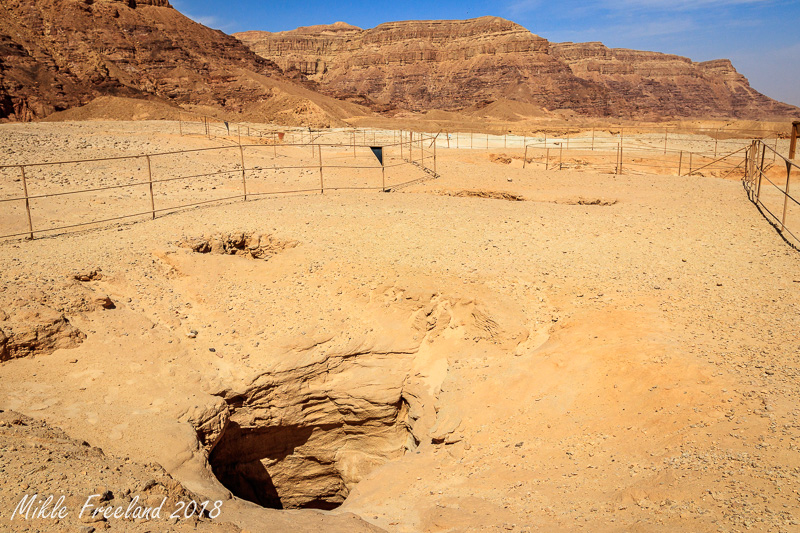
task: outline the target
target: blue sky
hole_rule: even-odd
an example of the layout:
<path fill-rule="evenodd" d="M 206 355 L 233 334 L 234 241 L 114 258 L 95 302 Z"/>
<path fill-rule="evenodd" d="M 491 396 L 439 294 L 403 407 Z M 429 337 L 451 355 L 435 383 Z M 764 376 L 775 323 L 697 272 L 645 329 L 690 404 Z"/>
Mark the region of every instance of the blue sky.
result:
<path fill-rule="evenodd" d="M 800 0 L 502 0 L 495 2 L 468 0 L 443 0 L 423 2 L 402 2 L 377 0 L 369 2 L 344 2 L 315 0 L 258 2 L 251 0 L 223 3 L 218 0 L 171 0 L 175 7 L 198 22 L 229 33 L 248 30 L 283 31 L 303 26 L 344 21 L 363 28 L 370 28 L 387 21 L 419 19 L 460 19 L 491 15 L 507 18 L 552 41 L 600 41 L 609 46 L 679 54 L 697 61 L 721 58 L 731 59 L 738 71 L 747 76 L 753 87 L 771 97 L 800 106 Z"/>

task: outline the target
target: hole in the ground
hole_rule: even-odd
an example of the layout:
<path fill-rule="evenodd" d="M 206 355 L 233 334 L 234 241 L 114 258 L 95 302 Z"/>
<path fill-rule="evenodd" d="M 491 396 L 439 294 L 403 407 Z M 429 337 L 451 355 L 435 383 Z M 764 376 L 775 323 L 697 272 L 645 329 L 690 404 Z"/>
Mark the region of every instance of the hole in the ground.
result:
<path fill-rule="evenodd" d="M 507 192 L 484 190 L 460 190 L 458 191 L 439 191 L 439 195 L 458 197 L 467 197 L 513 201 L 525 201 L 524 197 L 520 195 Z"/>
<path fill-rule="evenodd" d="M 280 239 L 268 234 L 261 234 L 250 232 L 242 232 L 226 234 L 216 234 L 209 236 L 189 238 L 185 238 L 177 243 L 179 247 L 188 248 L 197 253 L 209 253 L 227 255 L 243 255 L 261 259 L 267 259 L 283 250 L 296 247 L 298 243 L 294 241 Z"/>
<path fill-rule="evenodd" d="M 331 423 L 276 425 L 274 419 L 270 422 L 260 420 L 247 405 L 232 410 L 231 417 L 210 455 L 209 462 L 218 480 L 236 496 L 265 507 L 280 509 L 335 509 L 343 503 L 353 486 L 374 468 L 388 461 L 399 458 L 408 449 L 416 447 L 418 443 L 410 433 L 408 425 L 408 406 L 401 400 L 395 405 L 384 405 L 376 418 L 374 412 L 360 420 L 354 411 L 347 412 L 340 423 Z M 321 410 L 331 408 L 330 399 L 317 399 L 317 405 L 309 406 L 306 415 L 309 419 L 317 419 Z"/>

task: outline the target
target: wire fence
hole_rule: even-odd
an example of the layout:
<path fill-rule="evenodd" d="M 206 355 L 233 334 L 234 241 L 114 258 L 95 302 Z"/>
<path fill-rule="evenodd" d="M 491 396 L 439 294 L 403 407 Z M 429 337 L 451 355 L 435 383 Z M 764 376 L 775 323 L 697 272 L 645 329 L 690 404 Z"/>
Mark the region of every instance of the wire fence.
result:
<path fill-rule="evenodd" d="M 780 153 L 790 142 L 781 137 L 746 140 L 734 136 L 752 132 L 747 130 L 686 131 L 642 131 L 626 134 L 622 127 L 586 128 L 574 131 L 544 130 L 528 135 L 446 132 L 434 133 L 362 128 L 314 129 L 228 122 L 208 116 L 181 114 L 178 126 L 180 136 L 205 137 L 226 143 L 222 146 L 138 155 L 0 166 L 0 238 L 26 237 L 138 218 L 153 218 L 176 210 L 216 202 L 250 199 L 266 195 L 323 193 L 327 190 L 392 190 L 437 176 L 437 149 L 510 150 L 504 162 L 522 158 L 522 166 L 550 170 L 587 170 L 617 174 L 661 174 L 681 176 L 706 176 L 741 179 L 750 185 L 755 175 L 778 188 L 786 187 L 784 207 L 772 205 L 777 200 L 766 194 L 755 194 L 756 202 L 779 224 L 781 233 L 796 238 L 791 232 L 794 200 L 788 193 L 789 170 L 783 186 L 776 169 L 789 160 Z M 758 166 L 753 167 L 754 142 L 762 152 Z M 403 166 L 418 169 L 421 173 L 409 176 Z"/>
<path fill-rule="evenodd" d="M 526 145 L 523 154 L 523 168 L 530 166 L 542 168 L 546 170 L 579 170 L 584 169 L 615 174 L 661 174 L 681 176 L 708 176 L 726 178 L 731 177 L 740 178 L 739 172 L 743 173 L 742 162 L 747 145 L 739 142 L 733 151 L 725 153 L 708 153 L 686 150 L 669 149 L 665 150 L 644 145 L 630 144 L 626 146 L 621 142 L 595 142 L 590 146 L 580 142 L 574 142 L 568 147 L 564 142 L 539 143 Z"/>
<path fill-rule="evenodd" d="M 790 185 L 793 170 L 796 176 L 800 167 L 796 162 L 779 154 L 775 163 L 769 162 L 775 150 L 761 140 L 753 140 L 746 152 L 745 174 L 743 184 L 749 198 L 789 244 L 796 248 L 800 248 L 800 203 L 797 197 L 790 192 Z"/>
<path fill-rule="evenodd" d="M 365 144 L 322 143 L 313 133 L 302 142 L 303 132 L 292 132 L 292 136 L 263 135 L 270 132 L 252 130 L 239 141 L 231 145 L 138 155 L 11 165 L 0 165 L 0 238 L 25 237 L 31 239 L 38 235 L 139 218 L 155 218 L 162 214 L 209 203 L 251 199 L 265 195 L 323 193 L 327 190 L 371 190 L 388 191 L 437 176 L 435 137 L 410 133 L 393 143 Z M 216 134 L 220 125 L 204 119 L 203 134 Z M 418 176 L 410 176 L 403 166 L 421 171 Z M 267 142 L 252 142 L 254 138 Z"/>

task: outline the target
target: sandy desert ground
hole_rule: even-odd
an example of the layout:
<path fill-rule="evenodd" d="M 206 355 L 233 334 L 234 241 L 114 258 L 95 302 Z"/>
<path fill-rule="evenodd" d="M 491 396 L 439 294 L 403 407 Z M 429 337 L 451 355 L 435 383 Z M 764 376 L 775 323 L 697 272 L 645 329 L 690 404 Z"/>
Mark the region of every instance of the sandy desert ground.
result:
<path fill-rule="evenodd" d="M 800 382 L 800 257 L 761 216 L 736 179 L 523 168 L 520 158 L 503 165 L 489 156 L 504 152 L 499 146 L 484 150 L 438 149 L 437 178 L 385 193 L 372 190 L 332 191 L 237 200 L 28 241 L 0 242 L 0 364 L 0 522 L 10 531 L 145 530 L 282 531 L 800 531 Z M 10 164 L 219 146 L 222 140 L 178 136 L 173 123 L 88 122 L 0 126 L 3 156 Z M 219 516 L 151 522 L 111 518 L 86 522 L 77 518 L 10 521 L 11 512 L 24 493 L 65 494 L 72 510 L 97 490 L 113 505 L 127 505 L 133 497 L 222 501 Z M 84 213 L 66 200 L 39 204 L 38 216 L 64 222 L 135 201 L 150 209 L 146 191 L 98 194 Z M 32 182 L 66 189 L 97 180 L 140 179 L 139 162 L 120 175 L 110 167 L 31 176 Z M 156 202 L 225 193 L 239 186 L 235 178 L 176 186 Z M 193 159 L 167 159 L 164 173 L 188 165 L 230 171 L 213 151 Z M 380 177 L 373 169 L 337 169 L 329 179 L 373 186 Z M 260 185 L 315 183 L 317 173 L 266 174 Z M 402 166 L 390 180 L 428 176 L 415 167 Z M 1 210 L 2 228 L 17 225 L 22 211 Z M 0 193 L 7 194 L 20 184 L 11 173 L 2 175 Z M 286 159 L 314 161 L 300 147 Z"/>

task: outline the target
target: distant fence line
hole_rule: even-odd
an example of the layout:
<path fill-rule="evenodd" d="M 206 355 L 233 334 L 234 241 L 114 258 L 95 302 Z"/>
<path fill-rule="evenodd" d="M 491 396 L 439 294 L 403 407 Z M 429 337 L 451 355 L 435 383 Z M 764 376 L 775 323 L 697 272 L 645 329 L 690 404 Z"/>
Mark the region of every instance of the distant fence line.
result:
<path fill-rule="evenodd" d="M 689 142 L 700 146 L 683 152 L 715 157 L 749 145 L 751 139 L 759 139 L 772 146 L 773 162 L 780 155 L 779 142 L 784 139 L 788 150 L 788 136 L 784 132 L 769 134 L 768 141 L 762 129 L 720 128 L 696 128 L 676 126 L 656 128 L 628 127 L 628 135 L 623 125 L 588 125 L 584 127 L 557 126 L 532 128 L 529 134 L 498 134 L 476 131 L 454 131 L 444 128 L 435 132 L 414 130 L 415 134 L 437 135 L 436 144 L 439 148 L 472 149 L 524 149 L 526 145 L 568 149 L 581 147 L 593 151 L 619 144 L 623 152 L 633 149 L 662 149 L 664 154 L 681 151 L 674 145 Z M 240 143 L 242 138 L 247 137 L 269 143 L 281 142 L 308 144 L 330 135 L 351 135 L 351 144 L 364 144 L 382 142 L 399 142 L 409 131 L 376 128 L 313 129 L 308 127 L 275 127 L 269 130 L 244 123 L 228 122 L 208 116 L 183 114 L 181 118 L 180 134 L 225 138 Z M 742 136 L 735 139 L 730 138 L 733 134 Z M 693 136 L 692 140 L 680 136 Z"/>
<path fill-rule="evenodd" d="M 148 215 L 153 219 L 160 213 L 216 202 L 277 194 L 318 192 L 323 195 L 326 190 L 364 189 L 386 191 L 438 176 L 436 172 L 436 147 L 431 136 L 410 133 L 397 143 L 383 143 L 378 146 L 354 144 L 317 143 L 313 139 L 308 143 L 243 144 L 137 155 L 11 165 L 0 165 L 0 171 L 17 170 L 23 195 L 0 199 L 0 206 L 16 202 L 24 203 L 27 230 L 0 235 L 0 238 L 25 237 L 32 239 L 38 234 L 118 221 Z M 147 187 L 150 209 L 72 224 L 40 228 L 35 227 L 32 216 L 33 202 L 44 199 L 114 190 L 121 190 Z M 48 190 L 35 194 L 30 194 L 28 173 L 34 169 L 52 169 L 56 167 L 104 162 L 120 165 L 131 161 L 143 161 L 146 167 L 146 180 L 64 191 Z M 157 207 L 153 187 L 172 182 L 222 176 L 241 176 L 241 188 L 238 194 L 166 207 Z M 194 156 L 214 151 L 224 153 L 223 160 L 233 165 L 229 170 L 154 177 L 153 164 L 157 159 L 188 154 Z M 319 185 L 300 189 L 287 189 L 256 192 L 248 190 L 248 175 L 287 170 L 314 171 L 319 174 Z M 362 169 L 380 171 L 380 186 L 358 186 L 326 185 L 324 169 Z M 292 148 L 311 148 L 312 164 L 256 165 L 248 166 L 245 154 L 265 156 L 264 152 L 271 152 L 277 157 L 279 147 L 282 152 Z M 357 149 L 369 149 L 367 156 L 373 164 L 337 164 L 322 157 L 325 149 L 351 150 L 355 159 Z M 406 165 L 417 167 L 429 176 L 387 185 L 386 170 Z M 391 155 L 390 150 L 401 153 Z"/>
<path fill-rule="evenodd" d="M 546 170 L 587 169 L 617 174 L 658 173 L 686 176 L 708 173 L 724 178 L 740 171 L 751 198 L 768 212 L 784 233 L 797 237 L 787 227 L 787 210 L 791 219 L 792 210 L 784 205 L 780 218 L 764 203 L 767 197 L 752 193 L 754 176 L 758 178 L 758 192 L 763 178 L 776 187 L 775 168 L 778 160 L 787 162 L 785 202 L 797 202 L 787 193 L 791 163 L 777 151 L 778 136 L 774 143 L 758 139 L 754 141 L 684 138 L 673 137 L 673 141 L 693 146 L 694 150 L 670 147 L 669 130 L 665 129 L 663 138 L 640 131 L 625 137 L 623 128 L 603 127 L 601 131 L 584 129 L 579 135 L 539 130 L 539 135 L 499 135 L 441 131 L 435 134 L 400 130 L 356 129 L 265 128 L 206 117 L 181 114 L 179 122 L 179 134 L 228 140 L 231 145 L 138 155 L 0 166 L 0 172 L 15 169 L 22 184 L 21 195 L 0 199 L 0 206 L 23 201 L 27 230 L 0 235 L 4 238 L 24 236 L 33 239 L 34 235 L 150 215 L 152 219 L 161 213 L 208 203 L 275 194 L 351 189 L 387 190 L 430 178 L 423 177 L 386 186 L 386 170 L 405 165 L 413 165 L 428 175 L 438 177 L 436 148 L 520 149 L 523 168 L 538 166 Z M 77 223 L 42 227 L 31 217 L 32 203 L 48 198 L 146 186 L 150 209 Z M 104 162 L 114 164 L 114 173 L 123 173 L 123 161 L 143 161 L 146 171 L 146 180 L 66 191 L 46 190 L 30 194 L 27 172 L 36 169 Z M 153 187 L 183 180 L 241 176 L 240 190 L 234 194 L 209 200 L 193 201 L 167 207 L 157 205 Z M 154 176 L 153 165 L 158 159 L 189 154 L 193 159 L 213 151 L 222 152 L 221 160 L 232 164 L 231 169 L 212 172 L 190 172 L 177 175 Z M 287 171 L 319 172 L 319 185 L 264 191 L 248 190 L 248 179 L 259 179 L 267 172 Z M 325 169 L 381 170 L 381 185 L 326 184 Z M 366 154 L 371 164 L 336 164 L 329 154 L 334 150 L 338 151 L 334 158 L 343 159 L 346 151 L 351 150 L 354 161 Z M 266 157 L 271 153 L 272 165 L 255 164 L 253 156 Z M 301 164 L 276 164 L 279 157 L 292 157 Z M 349 142 L 321 142 L 328 136 L 346 137 Z M 369 148 L 381 149 L 382 160 L 372 157 Z M 754 166 L 753 150 L 761 149 L 760 163 Z M 723 135 L 739 130 L 722 130 Z"/>
<path fill-rule="evenodd" d="M 707 173 L 719 173 L 718 177 L 727 178 L 736 171 L 742 169 L 742 162 L 734 156 L 741 154 L 748 148 L 746 144 L 739 143 L 740 147 L 730 152 L 713 154 L 687 150 L 669 149 L 665 150 L 644 146 L 625 146 L 620 142 L 610 142 L 574 143 L 569 147 L 563 142 L 527 144 L 523 156 L 523 168 L 532 165 L 542 165 L 545 170 L 557 170 L 581 168 L 618 174 L 632 173 L 654 173 L 649 171 L 656 169 L 661 173 L 679 176 L 699 175 L 703 170 Z M 581 157 L 594 157 L 594 159 L 581 159 Z"/>
<path fill-rule="evenodd" d="M 769 155 L 774 155 L 774 149 L 760 140 L 753 140 L 746 153 L 745 175 L 743 179 L 743 184 L 749 198 L 759 209 L 766 218 L 780 233 L 787 242 L 796 248 L 800 248 L 800 203 L 797 197 L 790 192 L 792 172 L 797 176 L 800 166 L 794 161 L 777 153 L 777 164 L 769 163 Z"/>

